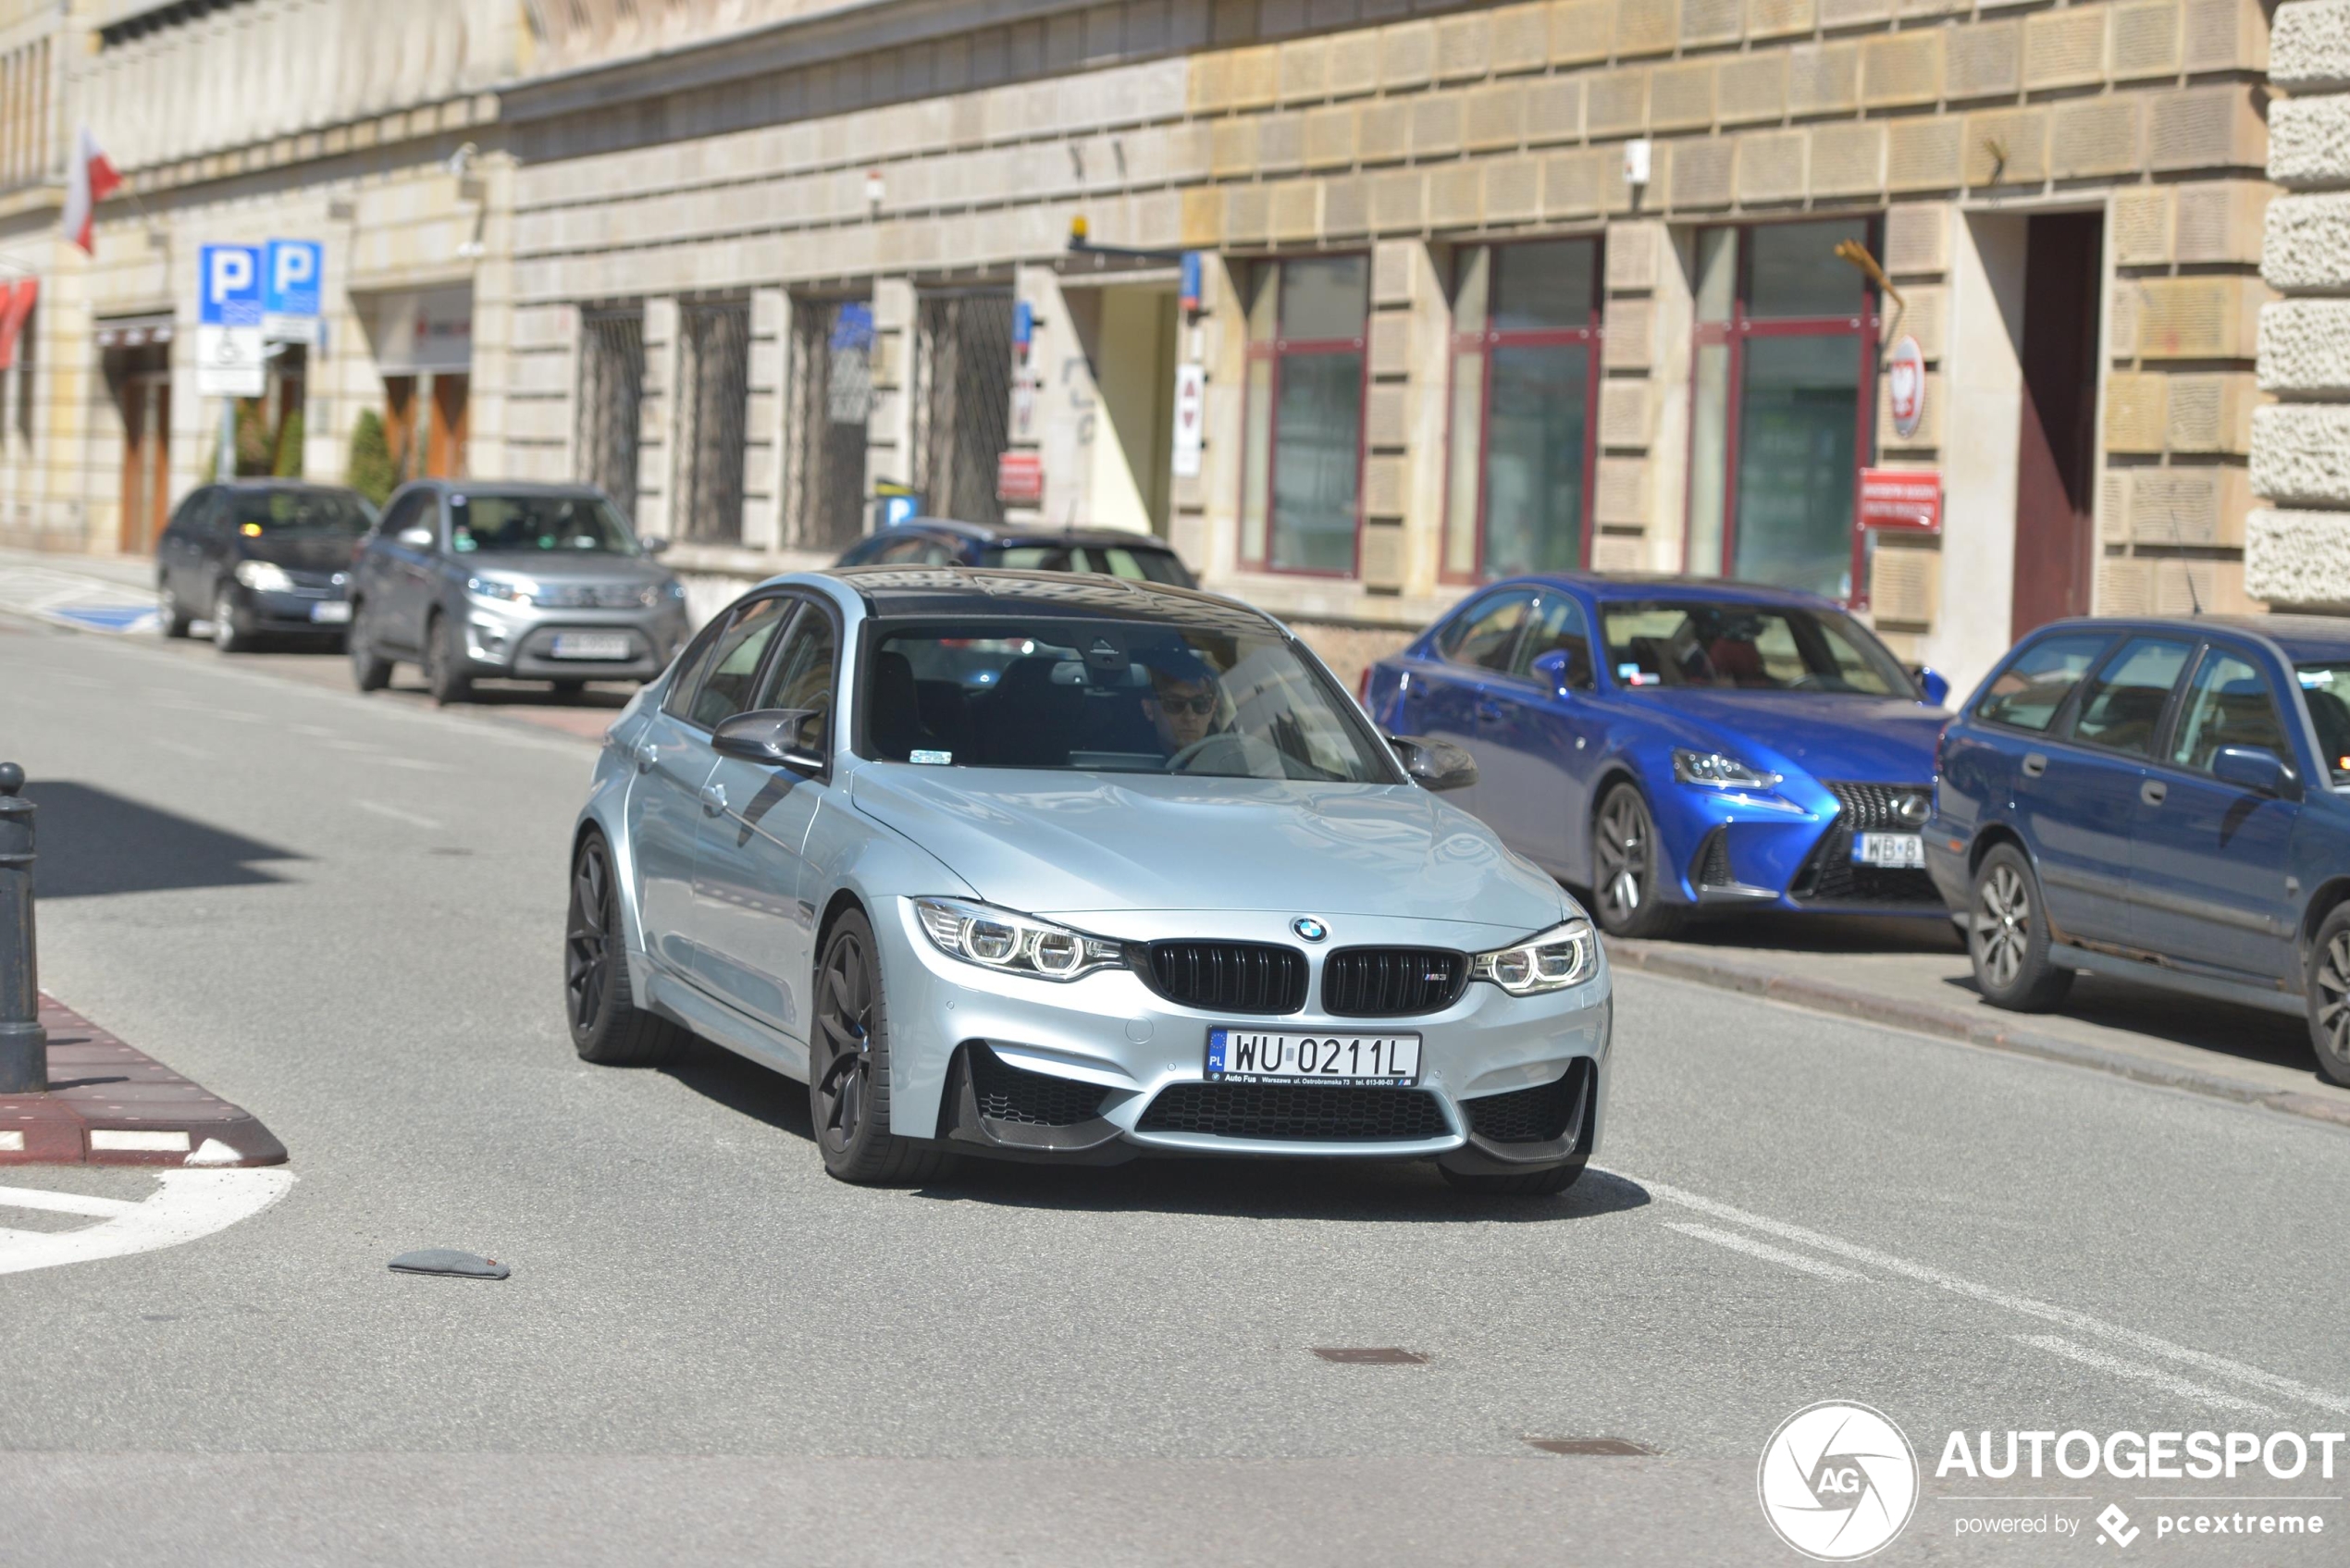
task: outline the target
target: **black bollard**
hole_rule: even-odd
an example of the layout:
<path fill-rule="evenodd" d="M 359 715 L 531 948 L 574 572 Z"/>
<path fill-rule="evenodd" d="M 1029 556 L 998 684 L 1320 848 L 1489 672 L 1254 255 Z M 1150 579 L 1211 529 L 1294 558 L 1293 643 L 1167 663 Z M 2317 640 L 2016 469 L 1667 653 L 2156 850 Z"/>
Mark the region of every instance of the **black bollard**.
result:
<path fill-rule="evenodd" d="M 16 763 L 0 763 L 0 1094 L 46 1092 L 46 1035 L 39 1022 L 33 886 L 35 804 L 20 796 L 25 772 Z"/>

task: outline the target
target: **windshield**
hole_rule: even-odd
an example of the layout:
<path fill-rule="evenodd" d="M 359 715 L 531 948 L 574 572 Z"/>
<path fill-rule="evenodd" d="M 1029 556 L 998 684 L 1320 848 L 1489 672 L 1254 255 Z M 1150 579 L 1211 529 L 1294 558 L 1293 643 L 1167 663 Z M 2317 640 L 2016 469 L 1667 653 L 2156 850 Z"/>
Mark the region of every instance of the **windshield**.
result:
<path fill-rule="evenodd" d="M 1102 546 L 1017 545 L 993 548 L 987 553 L 986 565 L 1009 569 L 1094 573 L 1183 587 L 1196 586 L 1187 569 L 1171 551 L 1147 547 Z"/>
<path fill-rule="evenodd" d="M 1628 686 L 1697 687 L 1799 691 L 1910 698 L 1917 695 L 1908 675 L 1875 638 L 1839 612 L 1727 603 L 1627 602 L 1602 605 L 1608 665 L 1619 684 Z"/>
<path fill-rule="evenodd" d="M 451 544 L 456 552 L 595 553 L 633 556 L 640 551 L 626 524 L 603 498 L 592 496 L 519 496 L 454 495 L 451 501 Z"/>
<path fill-rule="evenodd" d="M 356 494 L 328 489 L 274 489 L 231 493 L 231 518 L 238 532 L 247 537 L 285 533 L 304 532 L 357 537 L 372 527 L 373 516 Z"/>
<path fill-rule="evenodd" d="M 1277 634 L 1139 622 L 1045 620 L 1014 623 L 998 622 L 891 626 L 878 637 L 864 682 L 866 733 L 875 758 L 931 766 L 1039 769 L 1396 784 L 1404 781 L 1399 770 L 1345 698 Z"/>
<path fill-rule="evenodd" d="M 2335 785 L 2350 785 L 2350 662 L 2302 664 L 2295 668 L 2303 700 Z"/>

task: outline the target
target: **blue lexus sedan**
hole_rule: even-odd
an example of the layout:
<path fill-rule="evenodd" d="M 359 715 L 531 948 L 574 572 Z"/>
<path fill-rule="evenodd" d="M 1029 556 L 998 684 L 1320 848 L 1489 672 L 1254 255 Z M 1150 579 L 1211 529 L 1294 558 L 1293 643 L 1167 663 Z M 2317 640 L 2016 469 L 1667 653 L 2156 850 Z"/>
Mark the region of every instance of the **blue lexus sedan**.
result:
<path fill-rule="evenodd" d="M 1928 814 L 1946 683 L 1930 670 L 1908 671 L 1873 634 L 1830 601 L 1799 592 L 1689 578 L 1557 574 L 1502 581 L 1472 596 L 1404 650 L 1367 672 L 1362 697 L 1382 729 L 1453 741 L 1478 760 L 1478 782 L 1453 796 L 1497 831 L 1505 843 L 1569 884 L 1591 890 L 1590 912 L 1614 936 L 1660 937 L 1695 906 L 1946 916 L 1924 866 L 1921 831 Z"/>
<path fill-rule="evenodd" d="M 2022 640 L 1976 693 L 1943 739 L 1935 812 L 1926 825 L 1927 867 L 1967 933 L 1978 987 L 1992 1004 L 2023 1011 L 2053 1007 L 2083 969 L 2307 1017 L 2319 1067 L 2333 1081 L 2350 1083 L 2350 802 L 2340 792 L 2350 785 L 2350 621 L 2294 616 L 2208 616 L 2172 621 L 2060 621 Z"/>

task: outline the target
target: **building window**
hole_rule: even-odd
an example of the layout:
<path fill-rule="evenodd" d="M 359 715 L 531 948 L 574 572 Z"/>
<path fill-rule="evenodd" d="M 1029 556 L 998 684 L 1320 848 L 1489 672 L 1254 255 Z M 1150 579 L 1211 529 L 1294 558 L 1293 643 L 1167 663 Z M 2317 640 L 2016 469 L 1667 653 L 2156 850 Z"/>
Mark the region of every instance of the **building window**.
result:
<path fill-rule="evenodd" d="M 1589 557 L 1589 515 L 1596 430 L 1592 414 L 1599 386 L 1600 247 L 1596 239 L 1464 248 L 1455 275 L 1444 577 L 1468 583 L 1525 573 L 1580 569 Z"/>
<path fill-rule="evenodd" d="M 1269 571 L 1350 575 L 1356 570 L 1362 476 L 1368 258 L 1354 255 L 1264 263 L 1251 278 L 1241 518 L 1242 564 Z"/>
<path fill-rule="evenodd" d="M 1856 218 L 1701 231 L 1696 239 L 1697 276 L 1687 559 L 1688 571 L 1801 589 L 1849 602 L 1864 577 L 1863 544 L 1853 524 L 1857 472 L 1873 450 L 1873 364 L 1876 302 L 1861 273 L 1834 253 L 1845 240 L 1874 248 L 1871 220 Z"/>
<path fill-rule="evenodd" d="M 924 291 L 918 304 L 914 388 L 912 396 L 914 471 L 910 476 L 921 507 L 934 515 L 986 525 L 1000 523 L 1005 515 L 996 488 L 1000 460 L 1009 444 L 1009 414 L 1013 389 L 1015 300 L 1008 288 Z"/>
<path fill-rule="evenodd" d="M 581 319 L 577 432 L 580 477 L 602 489 L 620 512 L 633 521 L 637 510 L 642 396 L 646 361 L 641 308 L 583 311 Z"/>
<path fill-rule="evenodd" d="M 872 401 L 872 356 L 876 334 L 870 302 L 794 299 L 791 311 L 790 384 L 786 404 L 788 463 L 785 541 L 789 548 L 838 551 L 855 541 L 864 531 L 868 424 Z"/>
<path fill-rule="evenodd" d="M 677 487 L 679 508 L 673 525 L 680 537 L 698 542 L 739 544 L 742 537 L 748 384 L 748 302 L 736 300 L 684 306 L 680 313 L 680 378 Z"/>

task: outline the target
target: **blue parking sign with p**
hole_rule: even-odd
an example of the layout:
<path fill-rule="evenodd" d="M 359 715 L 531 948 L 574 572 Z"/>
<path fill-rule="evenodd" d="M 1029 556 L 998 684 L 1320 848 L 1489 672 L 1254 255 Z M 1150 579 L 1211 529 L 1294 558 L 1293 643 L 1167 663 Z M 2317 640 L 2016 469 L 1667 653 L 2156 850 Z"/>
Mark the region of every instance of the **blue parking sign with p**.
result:
<path fill-rule="evenodd" d="M 263 269 L 263 309 L 268 315 L 292 316 L 316 316 L 320 312 L 323 245 L 317 241 L 270 241 L 266 247 Z"/>
<path fill-rule="evenodd" d="M 255 246 L 205 245 L 200 250 L 199 321 L 204 325 L 258 328 L 263 312 L 261 249 Z"/>

